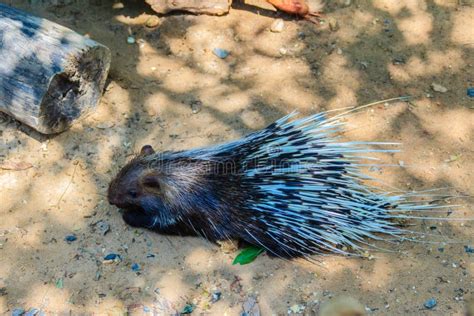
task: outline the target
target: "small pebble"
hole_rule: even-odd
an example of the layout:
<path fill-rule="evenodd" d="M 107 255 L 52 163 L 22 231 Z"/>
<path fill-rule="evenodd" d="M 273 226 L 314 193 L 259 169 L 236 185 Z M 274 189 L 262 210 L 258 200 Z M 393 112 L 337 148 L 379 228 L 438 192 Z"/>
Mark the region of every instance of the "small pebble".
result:
<path fill-rule="evenodd" d="M 134 44 L 135 42 L 135 38 L 132 36 L 128 36 L 127 39 L 127 43 L 130 44 Z"/>
<path fill-rule="evenodd" d="M 396 65 L 405 64 L 406 62 L 405 58 L 403 57 L 396 57 L 392 59 L 392 64 Z"/>
<path fill-rule="evenodd" d="M 132 271 L 136 272 L 140 271 L 141 268 L 140 268 L 139 264 L 135 263 L 131 266 Z"/>
<path fill-rule="evenodd" d="M 15 316 L 20 316 L 24 314 L 25 313 L 24 309 L 20 308 L 15 308 L 12 312 L 12 314 L 10 315 Z"/>
<path fill-rule="evenodd" d="M 295 314 L 299 314 L 303 312 L 305 308 L 303 305 L 295 304 L 296 305 L 292 305 L 289 310 L 290 311 Z"/>
<path fill-rule="evenodd" d="M 181 310 L 181 314 L 191 314 L 195 308 L 195 305 L 193 304 L 186 304 L 182 311 Z"/>
<path fill-rule="evenodd" d="M 328 20 L 330 30 L 334 32 L 338 30 L 339 28 L 339 24 L 337 20 L 333 18 L 330 18 L 329 21 Z"/>
<path fill-rule="evenodd" d="M 351 5 L 352 1 L 353 0 L 343 0 L 343 6 L 347 7 Z"/>
<path fill-rule="evenodd" d="M 432 83 L 431 88 L 432 86 L 433 91 L 442 93 L 446 93 L 448 90 L 447 88 L 441 85 L 436 83 Z"/>
<path fill-rule="evenodd" d="M 71 243 L 76 240 L 77 240 L 77 236 L 73 234 L 69 235 L 68 235 L 64 238 L 66 242 Z"/>
<path fill-rule="evenodd" d="M 424 307 L 428 309 L 433 309 L 437 304 L 437 302 L 435 298 L 431 298 L 426 301 L 425 300 Z"/>
<path fill-rule="evenodd" d="M 251 296 L 250 296 L 243 302 L 242 306 L 243 312 L 242 311 L 241 315 L 260 315 L 260 310 L 259 306 L 255 297 Z"/>
<path fill-rule="evenodd" d="M 113 4 L 112 7 L 114 9 L 122 9 L 124 8 L 124 4 L 120 2 L 117 2 Z"/>
<path fill-rule="evenodd" d="M 142 39 L 138 39 L 137 42 L 140 48 L 143 48 L 144 47 L 146 42 L 144 42 L 146 41 Z"/>
<path fill-rule="evenodd" d="M 40 314 L 40 310 L 36 308 L 31 308 L 30 310 L 26 312 L 23 316 L 33 316 L 38 315 Z"/>
<path fill-rule="evenodd" d="M 200 112 L 202 108 L 202 102 L 198 100 L 195 100 L 191 102 L 191 109 L 193 114 L 196 114 Z"/>
<path fill-rule="evenodd" d="M 229 51 L 224 49 L 218 48 L 214 48 L 213 51 L 214 55 L 222 59 L 225 59 L 230 53 Z"/>
<path fill-rule="evenodd" d="M 271 24 L 270 31 L 276 33 L 281 33 L 283 31 L 284 27 L 284 21 L 281 19 L 277 19 Z"/>
<path fill-rule="evenodd" d="M 472 97 L 474 97 L 474 87 L 470 87 L 472 88 L 468 88 L 467 91 L 467 96 Z"/>
<path fill-rule="evenodd" d="M 115 124 L 112 122 L 103 122 L 105 123 L 101 123 L 97 125 L 97 128 L 102 129 L 107 129 L 112 128 Z"/>
<path fill-rule="evenodd" d="M 97 221 L 96 226 L 101 234 L 105 236 L 110 230 L 110 225 L 106 222 L 102 220 L 98 222 Z"/>
<path fill-rule="evenodd" d="M 211 298 L 211 303 L 214 303 L 220 300 L 221 296 L 222 293 L 220 291 L 216 291 L 212 293 Z"/>
<path fill-rule="evenodd" d="M 468 253 L 473 253 L 474 255 L 474 247 L 473 247 L 466 245 L 464 247 L 465 252 Z"/>
<path fill-rule="evenodd" d="M 104 261 L 121 261 L 121 256 L 119 254 L 111 253 L 109 254 L 104 257 Z"/>
<path fill-rule="evenodd" d="M 160 23 L 160 19 L 157 16 L 153 15 L 148 18 L 145 23 L 146 27 L 151 28 L 157 27 Z"/>

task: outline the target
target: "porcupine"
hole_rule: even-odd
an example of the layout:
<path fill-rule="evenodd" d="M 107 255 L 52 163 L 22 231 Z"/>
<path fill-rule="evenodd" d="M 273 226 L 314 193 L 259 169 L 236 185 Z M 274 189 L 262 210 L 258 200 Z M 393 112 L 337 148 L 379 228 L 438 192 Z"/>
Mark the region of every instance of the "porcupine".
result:
<path fill-rule="evenodd" d="M 396 219 L 419 218 L 416 213 L 443 206 L 428 205 L 413 201 L 411 193 L 393 195 L 363 184 L 368 177 L 360 173 L 360 161 L 367 152 L 396 152 L 396 149 L 373 149 L 374 146 L 390 146 L 394 143 L 356 142 L 341 142 L 336 135 L 343 124 L 337 117 L 327 119 L 325 112 L 297 120 L 293 119 L 295 112 L 278 120 L 262 130 L 254 132 L 238 140 L 216 146 L 185 151 L 155 153 L 150 145 L 144 146 L 139 154 L 124 167 L 110 184 L 108 192 L 108 202 L 124 210 L 123 219 L 131 226 L 148 228 L 165 234 L 200 235 L 211 241 L 238 239 L 265 249 L 269 255 L 285 258 L 304 257 L 322 253 L 356 254 L 373 245 L 369 239 L 378 240 L 388 238 L 399 240 L 404 239 L 408 231 L 397 225 Z"/>

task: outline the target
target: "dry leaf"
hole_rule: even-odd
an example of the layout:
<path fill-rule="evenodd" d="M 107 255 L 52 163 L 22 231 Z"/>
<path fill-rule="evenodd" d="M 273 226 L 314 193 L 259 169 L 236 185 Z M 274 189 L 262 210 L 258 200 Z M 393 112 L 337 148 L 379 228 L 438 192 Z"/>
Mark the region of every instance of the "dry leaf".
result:
<path fill-rule="evenodd" d="M 0 169 L 7 170 L 15 170 L 13 171 L 25 170 L 33 167 L 34 166 L 30 163 L 26 162 L 18 162 L 10 161 L 6 161 L 0 164 Z"/>

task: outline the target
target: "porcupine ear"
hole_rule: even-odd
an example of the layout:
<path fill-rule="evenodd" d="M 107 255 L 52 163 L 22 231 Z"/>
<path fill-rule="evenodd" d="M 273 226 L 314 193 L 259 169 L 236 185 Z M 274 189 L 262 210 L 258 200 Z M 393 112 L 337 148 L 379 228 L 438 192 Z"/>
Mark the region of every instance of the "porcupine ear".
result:
<path fill-rule="evenodd" d="M 155 153 L 155 152 L 151 145 L 144 145 L 141 149 L 140 154 L 141 156 L 145 156 L 150 155 Z"/>
<path fill-rule="evenodd" d="M 150 188 L 154 190 L 158 190 L 158 192 L 161 188 L 159 177 L 156 173 L 149 173 L 145 175 L 142 177 L 141 182 L 145 187 Z"/>

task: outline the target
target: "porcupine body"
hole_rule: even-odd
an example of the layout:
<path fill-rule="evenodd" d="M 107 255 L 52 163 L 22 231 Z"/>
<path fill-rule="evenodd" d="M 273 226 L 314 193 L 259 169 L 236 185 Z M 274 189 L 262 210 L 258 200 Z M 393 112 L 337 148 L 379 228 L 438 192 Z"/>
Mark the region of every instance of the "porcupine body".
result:
<path fill-rule="evenodd" d="M 266 249 L 269 255 L 290 258 L 325 253 L 349 254 L 371 245 L 370 239 L 394 238 L 400 240 L 406 232 L 393 221 L 397 218 L 412 218 L 406 212 L 425 211 L 428 206 L 412 202 L 410 194 L 391 195 L 364 185 L 362 181 L 368 177 L 359 173 L 359 162 L 369 152 L 390 152 L 394 149 L 369 149 L 375 145 L 393 145 L 388 143 L 338 142 L 336 135 L 342 123 L 336 119 L 326 119 L 324 113 L 292 121 L 293 113 L 279 120 L 262 130 L 252 133 L 241 139 L 217 146 L 184 151 L 155 153 L 150 146 L 144 146 L 140 154 L 125 166 L 110 184 L 108 195 L 109 202 L 124 210 L 123 217 L 128 224 L 138 227 L 144 227 L 163 233 L 200 235 L 212 241 L 231 239 L 239 239 Z"/>

